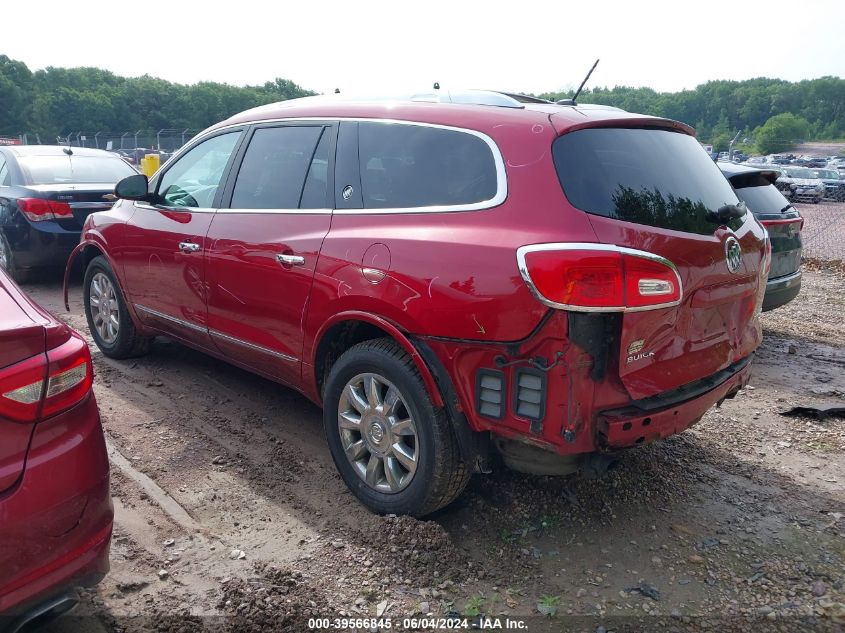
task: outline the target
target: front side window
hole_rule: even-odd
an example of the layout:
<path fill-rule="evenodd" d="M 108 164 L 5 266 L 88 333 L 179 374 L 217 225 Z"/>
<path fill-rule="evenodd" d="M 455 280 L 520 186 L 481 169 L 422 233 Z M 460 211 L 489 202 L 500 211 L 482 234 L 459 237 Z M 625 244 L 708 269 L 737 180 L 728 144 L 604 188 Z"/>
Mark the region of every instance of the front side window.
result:
<path fill-rule="evenodd" d="M 321 126 L 285 126 L 287 127 L 260 128 L 256 130 L 250 142 L 239 170 L 230 207 L 241 209 L 294 209 L 299 207 L 304 185 L 319 140 L 325 129 Z M 321 206 L 325 206 L 326 196 L 324 184 Z"/>
<path fill-rule="evenodd" d="M 484 140 L 475 135 L 454 130 L 407 124 L 366 122 L 359 124 L 359 157 L 364 208 L 374 209 L 469 205 L 491 200 L 497 195 L 497 174 L 495 160 L 491 149 Z"/>
<path fill-rule="evenodd" d="M 180 157 L 161 177 L 158 187 L 158 194 L 163 199 L 162 203 L 166 206 L 197 208 L 209 208 L 213 206 L 213 202 L 230 158 L 241 133 L 237 131 L 219 135 L 202 142 Z"/>

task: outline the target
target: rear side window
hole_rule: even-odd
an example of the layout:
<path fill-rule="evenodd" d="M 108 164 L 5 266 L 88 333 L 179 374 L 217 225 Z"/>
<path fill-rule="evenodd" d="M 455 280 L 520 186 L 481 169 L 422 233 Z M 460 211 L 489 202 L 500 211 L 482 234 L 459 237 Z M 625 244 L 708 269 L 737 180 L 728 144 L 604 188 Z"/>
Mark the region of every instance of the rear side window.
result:
<path fill-rule="evenodd" d="M 0 186 L 10 186 L 10 175 L 8 167 L 6 161 L 4 157 L 0 156 Z"/>
<path fill-rule="evenodd" d="M 298 209 L 303 188 L 323 127 L 313 126 L 288 126 L 282 127 L 257 129 L 250 142 L 239 171 L 233 193 L 231 207 L 242 209 Z M 325 206 L 325 189 L 322 206 Z"/>
<path fill-rule="evenodd" d="M 425 126 L 390 123 L 359 123 L 359 157 L 364 208 L 376 209 L 468 205 L 480 203 L 493 199 L 497 192 L 497 175 L 495 162 L 491 149 L 483 139 L 469 133 Z"/>
<path fill-rule="evenodd" d="M 694 137 L 685 134 L 665 130 L 603 128 L 574 131 L 559 137 L 553 144 L 554 163 L 566 197 L 572 205 L 586 212 L 635 223 L 699 234 L 712 234 L 718 225 L 707 220 L 707 213 L 739 202 L 731 186 Z M 744 222 L 742 218 L 729 221 L 732 228 L 738 228 Z"/>

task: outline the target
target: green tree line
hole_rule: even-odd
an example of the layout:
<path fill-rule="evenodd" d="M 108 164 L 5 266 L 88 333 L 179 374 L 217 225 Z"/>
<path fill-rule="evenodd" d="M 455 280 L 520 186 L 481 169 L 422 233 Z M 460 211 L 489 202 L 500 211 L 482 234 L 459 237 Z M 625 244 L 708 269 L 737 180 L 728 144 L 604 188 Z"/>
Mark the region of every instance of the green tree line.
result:
<path fill-rule="evenodd" d="M 94 132 L 151 131 L 166 128 L 200 130 L 241 110 L 267 103 L 314 94 L 287 79 L 277 79 L 259 86 L 241 87 L 212 82 L 183 85 L 148 76 L 133 78 L 122 77 L 98 68 L 49 68 L 32 72 L 21 62 L 0 54 L 0 135 L 37 134 L 46 140 L 78 131 Z M 799 140 L 827 140 L 845 138 L 845 81 L 835 76 L 797 82 L 760 78 L 738 81 L 710 81 L 691 90 L 661 93 L 649 88 L 599 87 L 585 90 L 579 98 L 579 102 L 611 105 L 630 111 L 672 118 L 694 126 L 701 141 L 712 143 L 717 151 L 726 150 L 731 138 L 738 132 L 754 141 L 757 150 L 767 153 L 785 150 Z M 540 95 L 551 100 L 568 97 L 569 93 L 560 92 Z"/>
<path fill-rule="evenodd" d="M 799 140 L 830 140 L 845 137 L 845 80 L 837 77 L 824 77 L 796 82 L 766 78 L 757 78 L 741 81 L 716 80 L 702 84 L 693 89 L 676 92 L 658 92 L 652 89 L 618 86 L 613 88 L 601 87 L 584 90 L 578 102 L 610 105 L 630 111 L 675 119 L 694 126 L 701 141 L 712 143 L 717 151 L 723 151 L 737 132 L 754 140 L 758 150 L 765 153 L 783 151 Z M 552 100 L 569 97 L 571 93 L 560 92 L 539 95 Z"/>
<path fill-rule="evenodd" d="M 183 85 L 148 76 L 133 78 L 122 77 L 98 68 L 59 68 L 51 67 L 33 72 L 22 62 L 0 55 L 0 136 L 14 136 L 24 133 L 41 136 L 43 142 L 51 142 L 56 136 L 78 131 L 94 132 L 151 131 L 166 128 L 199 130 L 243 110 L 267 103 L 315 94 L 286 79 L 277 79 L 259 86 L 240 87 L 212 82 Z"/>

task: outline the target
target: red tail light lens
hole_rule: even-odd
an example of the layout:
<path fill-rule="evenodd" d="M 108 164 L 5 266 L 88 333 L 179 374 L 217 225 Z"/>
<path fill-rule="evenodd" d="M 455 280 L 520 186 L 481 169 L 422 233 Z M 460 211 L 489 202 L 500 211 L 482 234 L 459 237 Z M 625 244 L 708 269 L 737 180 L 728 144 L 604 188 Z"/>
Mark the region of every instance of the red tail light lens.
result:
<path fill-rule="evenodd" d="M 47 355 L 49 364 L 48 371 L 48 379 L 45 391 L 42 418 L 52 416 L 73 406 L 79 402 L 86 396 L 92 385 L 93 379 L 93 373 L 90 352 L 84 340 L 76 335 L 72 335 L 70 339 L 60 346 L 49 351 Z"/>
<path fill-rule="evenodd" d="M 72 210 L 68 203 L 37 198 L 19 198 L 17 202 L 18 207 L 25 216 L 30 220 L 34 222 L 57 219 L 64 219 L 73 217 Z"/>
<path fill-rule="evenodd" d="M 19 422 L 34 422 L 37 418 L 43 394 L 47 366 L 46 355 L 41 354 L 0 370 L 0 416 Z"/>
<path fill-rule="evenodd" d="M 72 335 L 66 342 L 44 354 L 36 356 L 6 368 L 0 371 L 0 415 L 19 422 L 32 422 L 55 415 L 74 406 L 86 396 L 92 385 L 93 375 L 90 353 L 84 341 L 76 335 Z"/>
<path fill-rule="evenodd" d="M 804 221 L 803 216 L 798 218 L 783 219 L 773 220 L 761 220 L 761 224 L 766 227 L 772 227 L 783 226 L 793 224 L 797 224 L 797 232 L 801 231 L 803 227 Z"/>
<path fill-rule="evenodd" d="M 628 248 L 595 244 L 541 244 L 521 247 L 517 253 L 518 265 L 525 281 L 543 303 L 555 308 L 579 311 L 624 311 L 645 310 L 677 305 L 682 297 L 681 280 L 674 265 L 667 260 L 649 253 Z"/>

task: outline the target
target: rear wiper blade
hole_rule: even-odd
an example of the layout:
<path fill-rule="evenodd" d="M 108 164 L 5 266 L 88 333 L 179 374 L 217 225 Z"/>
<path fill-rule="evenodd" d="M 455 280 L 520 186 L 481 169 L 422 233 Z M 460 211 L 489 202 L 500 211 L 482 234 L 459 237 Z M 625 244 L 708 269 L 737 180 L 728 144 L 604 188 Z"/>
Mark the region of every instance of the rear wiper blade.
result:
<path fill-rule="evenodd" d="M 791 203 L 788 203 L 787 205 L 782 208 L 779 212 L 780 214 L 784 213 L 790 209 L 794 207 L 793 206 Z"/>

